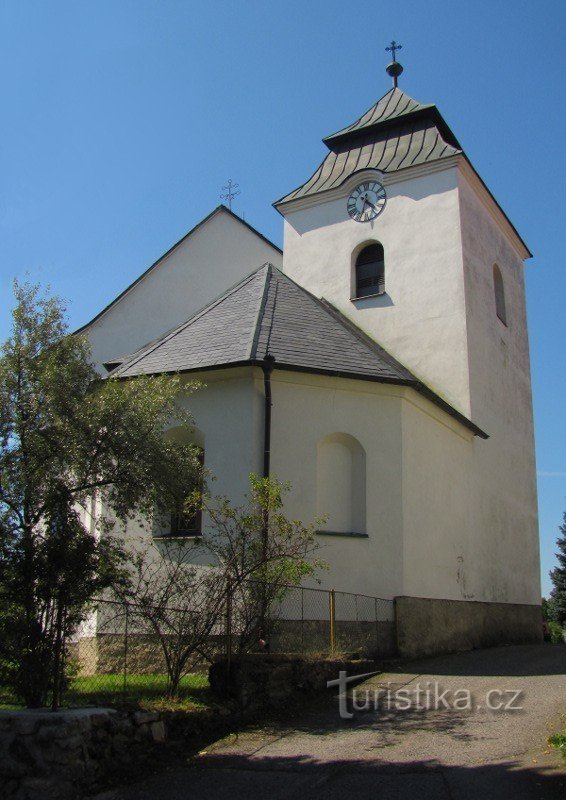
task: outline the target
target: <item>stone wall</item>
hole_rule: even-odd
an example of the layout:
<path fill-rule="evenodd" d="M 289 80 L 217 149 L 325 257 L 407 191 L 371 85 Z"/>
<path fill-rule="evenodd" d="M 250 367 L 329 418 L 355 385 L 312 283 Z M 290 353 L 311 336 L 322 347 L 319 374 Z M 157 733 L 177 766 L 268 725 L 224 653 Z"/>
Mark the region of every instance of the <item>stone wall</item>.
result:
<path fill-rule="evenodd" d="M 338 620 L 336 622 L 336 651 L 346 658 L 350 658 L 354 656 L 373 659 L 391 657 L 396 651 L 394 622 L 384 621 Z M 329 653 L 330 643 L 330 624 L 328 620 L 296 620 L 280 619 L 275 624 L 273 633 L 269 637 L 271 653 L 318 656 L 323 658 Z"/>
<path fill-rule="evenodd" d="M 542 643 L 542 614 L 540 605 L 533 605 L 433 599 L 402 596 L 395 599 L 395 608 L 398 652 L 403 657 L 413 657 L 455 651 L 509 644 Z"/>
<path fill-rule="evenodd" d="M 120 712 L 110 709 L 85 708 L 57 712 L 26 710 L 22 711 L 0 711 L 0 796 L 17 800 L 51 800 L 84 796 L 83 791 L 94 790 L 111 768 L 114 772 L 123 763 L 130 763 L 137 757 L 144 758 L 147 751 L 157 743 L 165 741 L 167 734 L 167 722 L 157 713 L 140 711 L 134 712 Z"/>
<path fill-rule="evenodd" d="M 360 659 L 345 660 L 341 659 L 321 659 L 313 660 L 273 654 L 261 654 L 244 656 L 232 662 L 229 668 L 225 660 L 217 662 L 210 667 L 209 676 L 211 689 L 219 698 L 236 700 L 240 708 L 247 712 L 267 708 L 276 710 L 292 702 L 298 702 L 316 693 L 327 689 L 327 681 L 338 678 L 339 672 L 345 670 L 350 675 L 361 674 L 377 670 L 374 660 Z"/>

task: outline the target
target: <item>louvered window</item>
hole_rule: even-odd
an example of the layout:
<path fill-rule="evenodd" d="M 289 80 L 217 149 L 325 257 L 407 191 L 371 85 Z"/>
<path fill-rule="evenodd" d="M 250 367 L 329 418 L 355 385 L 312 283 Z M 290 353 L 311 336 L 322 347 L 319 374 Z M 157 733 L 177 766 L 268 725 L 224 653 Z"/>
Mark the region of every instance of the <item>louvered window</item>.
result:
<path fill-rule="evenodd" d="M 383 293 L 385 291 L 384 274 L 384 253 L 383 246 L 379 243 L 375 243 L 367 246 L 360 252 L 356 260 L 355 270 L 356 276 L 356 297 L 359 298 Z"/>

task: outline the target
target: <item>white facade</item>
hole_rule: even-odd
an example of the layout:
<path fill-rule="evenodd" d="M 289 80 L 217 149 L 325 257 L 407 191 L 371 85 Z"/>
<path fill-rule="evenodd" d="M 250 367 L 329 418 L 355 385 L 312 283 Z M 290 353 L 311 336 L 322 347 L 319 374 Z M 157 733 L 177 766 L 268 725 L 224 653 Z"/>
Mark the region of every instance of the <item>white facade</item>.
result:
<path fill-rule="evenodd" d="M 539 605 L 540 587 L 532 409 L 522 261 L 530 254 L 463 154 L 387 174 L 372 170 L 357 171 L 336 188 L 285 203 L 283 272 L 318 298 L 325 298 L 446 402 L 490 436 L 484 441 L 441 406 L 407 386 L 277 369 L 273 373 L 271 473 L 293 485 L 286 507 L 290 515 L 308 522 L 321 514 L 320 555 L 330 566 L 321 577 L 324 587 L 387 598 L 399 596 Z M 130 352 L 184 320 L 265 261 L 281 266 L 279 250 L 226 212 L 217 213 L 171 251 L 139 282 L 86 328 L 99 364 Z M 262 471 L 264 392 L 262 370 L 252 366 L 220 369 L 196 375 L 206 386 L 184 399 L 196 422 L 195 440 L 205 449 L 205 467 L 216 477 L 212 491 L 242 502 L 247 489 L 249 473 Z M 355 259 L 366 243 L 381 242 L 385 255 L 385 293 L 355 300 Z M 373 222 L 358 223 L 347 214 L 347 199 L 354 186 L 370 176 L 386 185 L 387 207 Z M 494 264 L 500 270 L 505 294 L 506 322 L 498 317 L 495 304 Z M 141 534 L 133 527 L 127 533 L 134 539 Z"/>
<path fill-rule="evenodd" d="M 531 390 L 522 260 L 529 254 L 512 227 L 463 157 L 456 157 L 430 171 L 430 166 L 386 176 L 371 170 L 354 174 L 337 190 L 284 205 L 284 271 L 318 297 L 322 295 L 453 406 L 488 433 L 489 440 L 469 439 L 467 445 L 405 412 L 403 416 L 402 502 L 404 559 L 402 593 L 419 596 L 538 604 L 540 597 L 538 536 Z M 362 247 L 374 241 L 382 243 L 385 254 L 385 294 L 354 301 L 354 260 Z M 362 224 L 352 221 L 347 212 L 347 197 L 354 186 L 371 176 L 386 184 L 388 199 L 385 211 L 373 221 Z M 508 324 L 496 317 L 493 272 L 494 263 L 502 272 Z"/>

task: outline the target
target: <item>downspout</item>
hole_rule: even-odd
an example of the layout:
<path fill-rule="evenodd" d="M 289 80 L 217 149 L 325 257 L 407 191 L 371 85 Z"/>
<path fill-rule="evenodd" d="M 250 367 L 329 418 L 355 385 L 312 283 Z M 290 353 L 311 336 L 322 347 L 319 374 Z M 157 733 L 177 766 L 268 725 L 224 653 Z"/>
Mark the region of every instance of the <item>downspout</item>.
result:
<path fill-rule="evenodd" d="M 272 355 L 266 354 L 262 366 L 264 381 L 264 440 L 263 463 L 263 479 L 269 479 L 270 475 L 271 440 L 271 418 L 272 400 L 271 375 L 275 359 Z M 262 590 L 262 598 L 260 612 L 259 640 L 261 649 L 269 650 L 266 627 L 267 601 L 265 590 Z M 261 532 L 262 548 L 262 561 L 264 565 L 267 560 L 268 546 L 269 514 L 269 509 L 265 507 L 262 511 L 262 528 Z"/>
<path fill-rule="evenodd" d="M 270 478 L 271 435 L 271 415 L 272 403 L 271 374 L 273 370 L 275 359 L 272 355 L 267 354 L 264 359 L 262 367 L 264 378 L 264 444 L 263 467 L 263 478 Z"/>

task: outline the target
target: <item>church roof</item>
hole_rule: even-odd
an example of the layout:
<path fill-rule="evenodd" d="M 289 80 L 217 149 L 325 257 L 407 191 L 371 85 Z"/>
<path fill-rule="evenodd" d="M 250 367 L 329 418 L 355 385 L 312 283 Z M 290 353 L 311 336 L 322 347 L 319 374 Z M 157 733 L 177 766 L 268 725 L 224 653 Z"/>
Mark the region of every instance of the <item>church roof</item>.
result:
<path fill-rule="evenodd" d="M 112 377 L 127 378 L 147 374 L 190 372 L 222 367 L 249 365 L 260 365 L 268 354 L 274 358 L 276 368 L 412 386 L 453 416 L 477 435 L 487 438 L 485 433 L 420 382 L 412 373 L 326 301 L 319 300 L 270 264 L 265 264 L 241 281 L 184 323 L 128 357 L 111 373 Z"/>
<path fill-rule="evenodd" d="M 303 197 L 337 187 L 353 174 L 364 169 L 377 169 L 385 173 L 391 172 L 460 154 L 462 150 L 456 138 L 440 114 L 436 106 L 432 104 L 421 104 L 399 89 L 393 88 L 355 122 L 323 140 L 331 151 L 313 175 L 302 185 L 276 202 L 275 206 Z"/>

